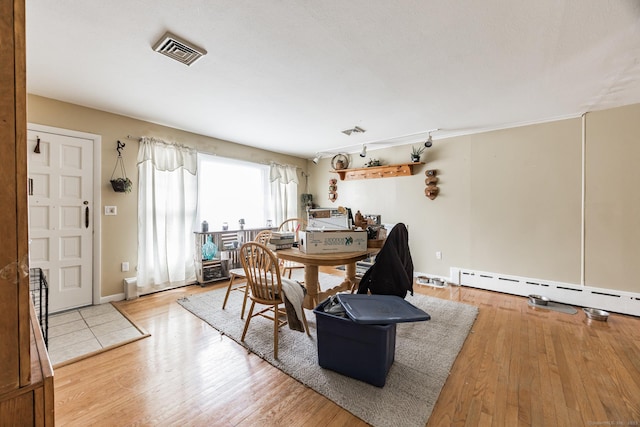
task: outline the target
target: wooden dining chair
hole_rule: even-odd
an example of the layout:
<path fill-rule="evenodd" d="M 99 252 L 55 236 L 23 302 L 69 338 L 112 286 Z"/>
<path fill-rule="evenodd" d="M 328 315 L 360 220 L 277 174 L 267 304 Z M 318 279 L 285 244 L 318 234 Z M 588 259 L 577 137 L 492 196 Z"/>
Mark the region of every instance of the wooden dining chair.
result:
<path fill-rule="evenodd" d="M 261 316 L 274 321 L 273 335 L 274 339 L 274 358 L 278 358 L 278 338 L 279 328 L 287 324 L 286 313 L 282 290 L 282 281 L 278 261 L 274 253 L 264 245 L 256 242 L 247 242 L 240 248 L 240 259 L 243 266 L 250 291 L 249 296 L 251 303 L 241 338 L 244 342 L 252 317 Z M 302 320 L 306 334 L 310 335 L 306 317 L 302 308 Z M 267 306 L 254 313 L 256 303 Z"/>
<path fill-rule="evenodd" d="M 281 223 L 278 228 L 278 232 L 291 232 L 295 234 L 295 241 L 300 242 L 300 234 L 303 233 L 306 228 L 306 223 L 303 219 L 299 218 L 290 218 Z M 292 270 L 297 269 L 304 269 L 304 265 L 296 262 L 291 261 L 281 260 L 280 265 L 281 273 L 290 279 L 292 274 Z"/>
<path fill-rule="evenodd" d="M 225 309 L 231 290 L 240 291 L 244 293 L 241 315 L 242 320 L 245 312 L 248 290 L 244 269 L 243 266 L 229 270 L 229 275 L 230 277 L 222 308 Z M 272 232 L 271 230 L 262 230 L 255 236 L 254 241 L 265 245 L 270 241 Z M 237 279 L 245 279 L 238 284 L 237 282 L 234 288 L 234 281 Z"/>

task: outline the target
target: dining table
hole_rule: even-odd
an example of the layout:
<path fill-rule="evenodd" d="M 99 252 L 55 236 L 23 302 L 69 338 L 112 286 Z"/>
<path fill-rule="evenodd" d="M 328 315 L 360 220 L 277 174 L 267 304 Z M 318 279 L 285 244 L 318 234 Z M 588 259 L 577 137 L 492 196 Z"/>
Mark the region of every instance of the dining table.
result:
<path fill-rule="evenodd" d="M 368 249 L 364 251 L 350 252 L 324 253 L 314 254 L 305 252 L 295 247 L 282 249 L 275 251 L 277 257 L 284 260 L 296 262 L 304 265 L 304 285 L 307 291 L 303 304 L 304 308 L 313 309 L 322 301 L 330 296 L 343 291 L 352 291 L 356 284 L 356 262 L 368 258 L 371 254 L 380 250 L 378 249 Z M 321 290 L 319 282 L 319 266 L 339 266 L 345 264 L 345 276 L 344 281 L 337 286 L 327 290 Z"/>

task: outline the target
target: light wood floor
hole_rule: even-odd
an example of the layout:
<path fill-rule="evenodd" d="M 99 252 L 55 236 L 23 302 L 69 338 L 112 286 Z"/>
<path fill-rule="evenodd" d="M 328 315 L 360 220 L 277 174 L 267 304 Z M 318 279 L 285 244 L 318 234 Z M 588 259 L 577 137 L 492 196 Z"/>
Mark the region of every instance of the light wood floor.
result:
<path fill-rule="evenodd" d="M 220 334 L 177 304 L 176 299 L 190 294 L 209 291 L 213 287 L 190 286 L 118 304 L 149 333 L 150 337 L 55 370 L 55 409 L 57 426 L 151 426 L 357 426 L 366 424 L 327 399 L 301 384 Z M 640 425 L 640 318 L 613 314 L 607 322 L 589 322 L 581 311 L 576 316 L 529 308 L 525 298 L 466 288 L 451 287 L 442 289 L 417 286 L 418 292 L 479 306 L 479 315 L 443 389 L 427 426 L 557 426 Z"/>

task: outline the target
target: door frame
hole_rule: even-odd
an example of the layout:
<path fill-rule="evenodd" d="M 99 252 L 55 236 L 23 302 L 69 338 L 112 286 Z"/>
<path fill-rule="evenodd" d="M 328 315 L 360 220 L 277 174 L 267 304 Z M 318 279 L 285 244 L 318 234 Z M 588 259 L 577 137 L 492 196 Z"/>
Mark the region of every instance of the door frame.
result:
<path fill-rule="evenodd" d="M 87 139 L 93 141 L 93 199 L 92 204 L 94 208 L 92 217 L 93 221 L 93 232 L 92 237 L 93 243 L 92 276 L 92 303 L 96 305 L 101 303 L 101 215 L 102 197 L 101 192 L 102 188 L 101 183 L 101 135 L 94 134 L 67 129 L 38 124 L 29 122 L 27 125 L 27 130 L 45 132 L 65 136 Z"/>

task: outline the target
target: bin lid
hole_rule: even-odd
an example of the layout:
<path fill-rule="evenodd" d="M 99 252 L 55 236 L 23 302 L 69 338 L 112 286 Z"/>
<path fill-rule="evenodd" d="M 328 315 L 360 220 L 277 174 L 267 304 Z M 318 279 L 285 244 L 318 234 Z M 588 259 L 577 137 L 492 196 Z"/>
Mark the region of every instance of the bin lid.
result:
<path fill-rule="evenodd" d="M 349 318 L 357 323 L 364 324 L 384 324 L 423 321 L 430 320 L 430 315 L 419 308 L 411 304 L 402 298 L 397 296 L 387 295 L 342 294 L 337 294 L 338 301 L 342 304 Z"/>

